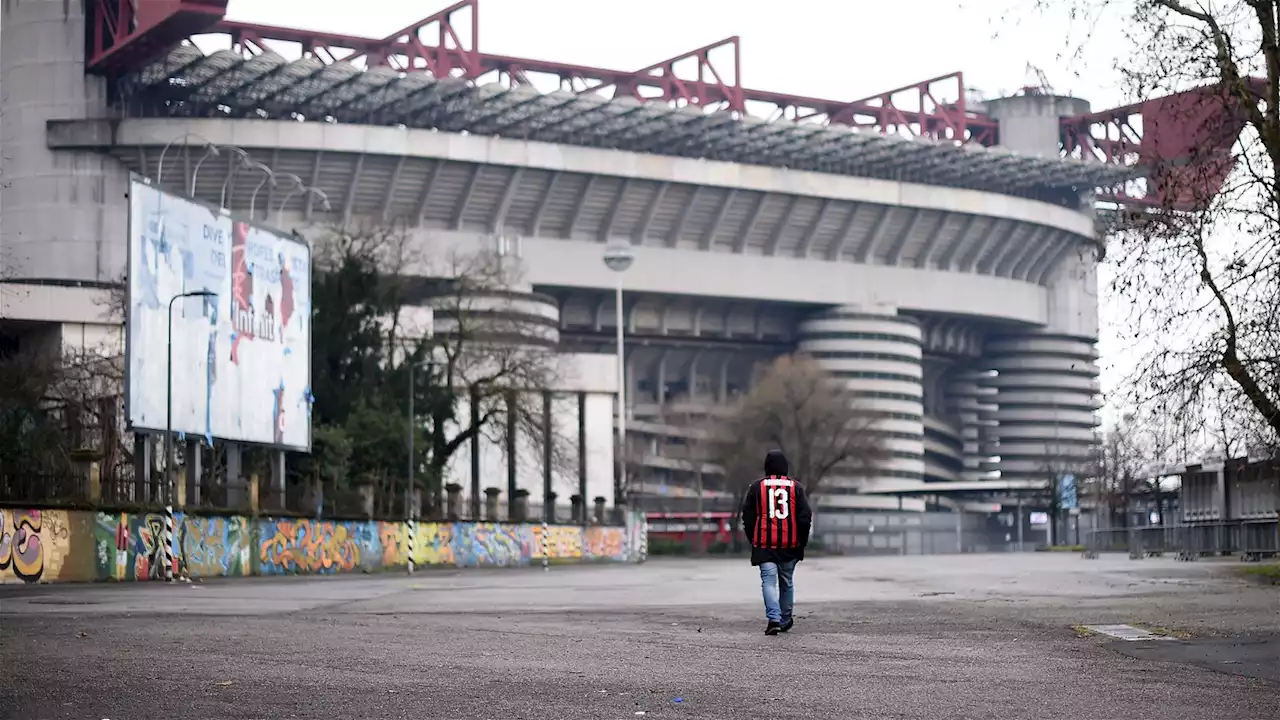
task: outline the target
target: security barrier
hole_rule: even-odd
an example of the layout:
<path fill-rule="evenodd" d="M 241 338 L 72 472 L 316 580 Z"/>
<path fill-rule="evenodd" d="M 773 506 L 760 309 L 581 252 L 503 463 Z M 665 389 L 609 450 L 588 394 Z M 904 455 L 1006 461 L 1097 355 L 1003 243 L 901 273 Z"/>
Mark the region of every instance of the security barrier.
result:
<path fill-rule="evenodd" d="M 1173 555 L 1179 560 L 1192 561 L 1200 557 L 1238 555 L 1245 561 L 1255 561 L 1280 555 L 1280 521 L 1274 519 L 1127 528 L 1111 528 L 1092 531 L 1086 534 L 1084 556 L 1092 559 L 1105 552 L 1127 552 L 1132 559 Z"/>

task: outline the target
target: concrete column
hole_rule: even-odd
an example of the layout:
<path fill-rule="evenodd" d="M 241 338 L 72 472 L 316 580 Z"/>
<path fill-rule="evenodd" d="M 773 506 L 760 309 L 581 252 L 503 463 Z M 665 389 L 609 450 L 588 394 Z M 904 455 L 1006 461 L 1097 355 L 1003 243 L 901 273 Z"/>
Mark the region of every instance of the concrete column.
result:
<path fill-rule="evenodd" d="M 818 356 L 817 362 L 854 392 L 864 396 L 866 409 L 884 414 L 875 431 L 884 434 L 885 447 L 891 455 L 878 470 L 876 477 L 865 479 L 835 479 L 852 487 L 879 482 L 924 481 L 924 374 L 922 366 L 922 327 L 916 319 L 898 314 L 895 308 L 882 306 L 862 307 L 849 306 L 817 313 L 801 323 L 798 329 L 798 350 Z"/>
<path fill-rule="evenodd" d="M 529 504 L 528 499 L 529 494 L 527 490 L 521 489 L 517 489 L 514 495 L 514 501 L 512 504 L 513 511 L 508 519 L 511 522 L 523 522 L 527 521 L 528 517 Z"/>
<path fill-rule="evenodd" d="M 986 113 L 999 123 L 999 145 L 1024 155 L 1057 158 L 1060 152 L 1060 119 L 1090 113 L 1090 106 L 1087 101 L 1074 97 L 1042 94 L 1025 94 L 985 101 Z"/>
<path fill-rule="evenodd" d="M 227 489 L 226 494 L 228 507 L 239 508 L 247 504 L 248 495 L 242 475 L 242 449 L 239 443 L 229 442 L 225 444 L 226 450 L 226 462 L 224 484 Z"/>
<path fill-rule="evenodd" d="M 484 490 L 485 500 L 485 515 L 484 519 L 489 522 L 498 522 L 500 513 L 500 506 L 499 502 L 501 490 L 495 487 L 489 487 Z M 480 517 L 472 518 L 478 521 Z"/>
<path fill-rule="evenodd" d="M 199 506 L 202 502 L 201 489 L 203 449 L 199 440 L 189 438 L 186 442 L 186 446 L 184 451 L 185 463 L 184 469 L 186 489 L 185 505 Z"/>
<path fill-rule="evenodd" d="M 276 509 L 285 509 L 287 503 L 285 485 L 286 471 L 285 464 L 286 460 L 284 450 L 272 450 L 271 455 L 271 473 L 272 493 L 276 500 Z"/>
<path fill-rule="evenodd" d="M 456 483 L 449 483 L 445 488 L 447 495 L 447 505 L 446 516 L 449 521 L 456 521 L 461 518 L 462 502 L 462 486 Z"/>

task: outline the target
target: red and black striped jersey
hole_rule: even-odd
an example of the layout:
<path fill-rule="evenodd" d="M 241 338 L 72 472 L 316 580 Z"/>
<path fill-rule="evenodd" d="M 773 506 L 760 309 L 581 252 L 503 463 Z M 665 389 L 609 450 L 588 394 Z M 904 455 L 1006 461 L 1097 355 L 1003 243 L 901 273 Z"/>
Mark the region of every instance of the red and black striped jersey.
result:
<path fill-rule="evenodd" d="M 770 476 L 761 479 L 752 485 L 744 499 L 743 516 L 744 526 L 753 547 L 765 549 L 793 549 L 806 547 L 812 520 L 811 512 L 803 486 L 792 478 L 783 476 Z"/>

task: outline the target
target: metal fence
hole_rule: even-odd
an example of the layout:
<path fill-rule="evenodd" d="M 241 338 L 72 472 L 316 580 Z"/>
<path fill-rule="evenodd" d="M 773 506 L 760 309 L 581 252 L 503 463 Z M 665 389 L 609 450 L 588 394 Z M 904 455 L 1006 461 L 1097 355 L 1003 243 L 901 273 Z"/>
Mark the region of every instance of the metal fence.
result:
<path fill-rule="evenodd" d="M 1171 555 L 1180 560 L 1191 561 L 1201 557 L 1239 555 L 1242 560 L 1255 561 L 1280 555 L 1280 521 L 1273 519 L 1126 528 L 1112 528 L 1095 530 L 1086 534 L 1084 556 L 1095 559 L 1100 553 L 1126 552 L 1133 559 Z"/>

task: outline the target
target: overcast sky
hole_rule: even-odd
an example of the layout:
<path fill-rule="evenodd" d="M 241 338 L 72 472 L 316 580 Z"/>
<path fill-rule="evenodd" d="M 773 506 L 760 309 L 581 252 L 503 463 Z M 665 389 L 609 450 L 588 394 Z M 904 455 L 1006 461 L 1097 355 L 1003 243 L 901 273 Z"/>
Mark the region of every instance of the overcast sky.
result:
<path fill-rule="evenodd" d="M 956 71 L 965 72 L 965 85 L 993 98 L 1039 82 L 1032 68 L 1042 71 L 1053 91 L 1089 99 L 1096 111 L 1127 102 L 1114 71 L 1115 58 L 1129 50 L 1107 18 L 1072 22 L 1064 8 L 1041 13 L 1036 0 L 786 0 L 481 0 L 479 48 L 484 52 L 622 70 L 634 70 L 733 35 L 740 36 L 742 84 L 751 88 L 836 100 L 852 100 Z M 231 0 L 228 17 L 238 20 L 381 38 L 447 6 L 450 0 Z M 1106 301 L 1103 287 L 1103 385 L 1110 390 L 1127 371 L 1128 362 L 1106 326 L 1122 321 L 1128 311 Z"/>

